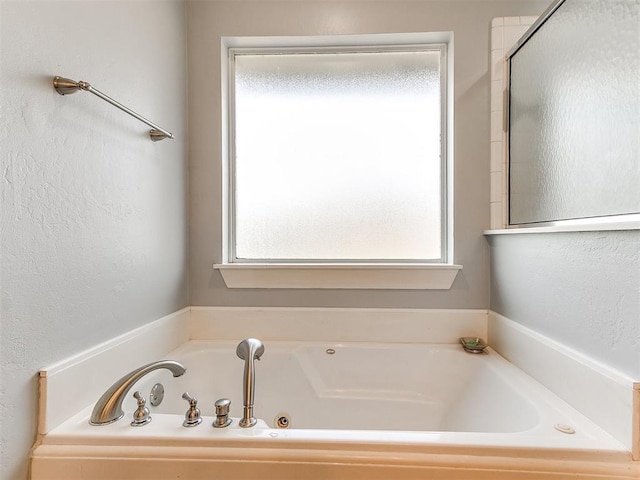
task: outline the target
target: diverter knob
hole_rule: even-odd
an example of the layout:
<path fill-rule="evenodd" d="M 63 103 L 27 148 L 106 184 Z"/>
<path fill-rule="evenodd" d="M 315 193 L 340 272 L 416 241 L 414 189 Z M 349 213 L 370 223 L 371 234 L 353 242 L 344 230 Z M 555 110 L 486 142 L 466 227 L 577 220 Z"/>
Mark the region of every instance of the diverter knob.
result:
<path fill-rule="evenodd" d="M 223 398 L 216 401 L 214 405 L 215 407 L 216 418 L 213 424 L 214 427 L 218 428 L 222 428 L 226 427 L 232 423 L 232 421 L 229 417 L 230 404 L 231 402 L 228 398 Z"/>

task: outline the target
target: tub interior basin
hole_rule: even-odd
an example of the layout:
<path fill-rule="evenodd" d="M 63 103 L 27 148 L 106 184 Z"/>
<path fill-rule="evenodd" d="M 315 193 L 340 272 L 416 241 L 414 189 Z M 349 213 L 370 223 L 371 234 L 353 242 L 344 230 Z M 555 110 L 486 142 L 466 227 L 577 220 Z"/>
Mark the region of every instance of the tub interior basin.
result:
<path fill-rule="evenodd" d="M 255 393 L 254 416 L 263 420 L 271 427 L 285 426 L 296 429 L 394 430 L 446 432 L 520 432 L 534 428 L 539 422 L 539 403 L 545 401 L 527 387 L 532 380 L 493 351 L 479 355 L 468 354 L 456 345 L 392 344 L 364 344 L 265 342 L 265 354 L 255 364 Z M 241 417 L 243 409 L 242 383 L 244 362 L 235 356 L 236 343 L 191 341 L 169 354 L 167 358 L 179 361 L 188 369 L 185 375 L 174 379 L 167 371 L 155 372 L 137 383 L 132 392 L 139 389 L 147 399 L 154 383 L 163 383 L 166 397 L 158 407 L 150 406 L 151 414 L 166 413 L 185 415 L 189 404 L 180 397 L 185 390 L 198 399 L 198 407 L 205 416 L 214 416 L 214 402 L 221 397 L 231 399 L 231 417 Z M 125 412 L 133 412 L 137 406 L 130 394 L 124 405 Z"/>

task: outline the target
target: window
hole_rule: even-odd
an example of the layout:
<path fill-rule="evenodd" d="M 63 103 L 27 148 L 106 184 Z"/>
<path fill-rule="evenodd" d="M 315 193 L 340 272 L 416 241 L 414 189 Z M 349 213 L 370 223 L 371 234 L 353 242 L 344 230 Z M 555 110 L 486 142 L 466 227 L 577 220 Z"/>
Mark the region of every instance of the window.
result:
<path fill-rule="evenodd" d="M 595 220 L 613 222 L 634 221 L 640 213 L 640 169 L 637 162 L 640 157 L 640 94 L 639 83 L 640 61 L 639 11 L 637 2 L 614 2 L 615 8 L 608 1 L 556 1 L 507 55 L 509 68 L 508 140 L 509 156 L 509 226 L 540 226 L 593 225 Z"/>
<path fill-rule="evenodd" d="M 390 35 L 348 37 L 359 40 L 354 44 L 319 42 L 312 37 L 292 46 L 297 39 L 254 41 L 250 47 L 240 40 L 222 42 L 228 62 L 227 90 L 228 168 L 227 248 L 224 264 L 269 264 L 273 266 L 305 263 L 336 265 L 445 264 L 451 260 L 447 149 L 448 61 L 447 42 L 405 42 L 375 42 Z"/>

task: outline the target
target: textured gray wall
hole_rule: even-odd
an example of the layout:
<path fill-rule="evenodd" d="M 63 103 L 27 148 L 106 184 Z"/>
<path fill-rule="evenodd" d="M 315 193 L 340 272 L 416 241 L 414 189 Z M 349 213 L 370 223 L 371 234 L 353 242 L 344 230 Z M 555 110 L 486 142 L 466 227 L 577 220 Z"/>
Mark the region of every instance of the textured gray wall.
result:
<path fill-rule="evenodd" d="M 0 2 L 1 71 L 0 76 L 0 143 L 2 171 L 0 274 L 1 288 L 1 361 L 0 404 L 1 451 L 0 478 L 8 480 L 26 479 L 28 452 L 36 437 L 36 372 L 41 368 L 177 310 L 187 305 L 187 193 L 185 15 L 183 2 L 16 2 Z M 151 143 L 146 126 L 87 92 L 61 97 L 51 86 L 54 74 L 92 82 L 95 87 L 175 133 L 177 139 Z"/>
<path fill-rule="evenodd" d="M 489 41 L 491 19 L 498 16 L 540 15 L 550 1 L 390 1 L 305 1 L 291 2 L 274 1 L 207 1 L 189 2 L 187 6 L 189 70 L 190 180 L 190 296 L 192 305 L 413 307 L 450 308 L 487 308 L 489 297 L 489 251 L 481 232 L 489 226 L 489 112 L 490 108 Z M 455 262 L 464 266 L 450 291 L 234 290 L 227 289 L 219 273 L 211 268 L 213 263 L 220 263 L 222 258 L 221 163 L 220 36 L 345 34 L 417 32 L 454 31 L 455 57 L 455 104 L 454 108 L 455 160 Z"/>
<path fill-rule="evenodd" d="M 635 378 L 640 378 L 640 230 L 630 231 L 508 235 L 490 237 L 491 253 L 491 309 L 517 322 Z"/>

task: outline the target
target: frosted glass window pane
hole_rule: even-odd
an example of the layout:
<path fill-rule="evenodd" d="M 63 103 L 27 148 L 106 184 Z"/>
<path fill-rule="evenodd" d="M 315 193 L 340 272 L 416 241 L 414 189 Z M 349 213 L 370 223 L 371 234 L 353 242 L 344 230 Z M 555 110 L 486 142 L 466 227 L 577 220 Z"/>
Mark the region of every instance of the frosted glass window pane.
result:
<path fill-rule="evenodd" d="M 640 4 L 634 0 L 566 0 L 511 59 L 510 102 L 510 223 L 517 224 L 634 213 L 640 212 Z"/>
<path fill-rule="evenodd" d="M 278 54 L 244 54 L 235 56 L 235 255 L 237 259 L 386 260 L 418 259 L 440 261 L 442 256 L 441 151 L 440 50 L 413 52 Z"/>

